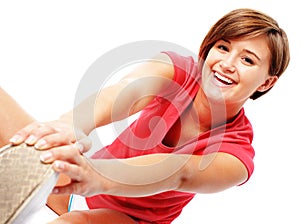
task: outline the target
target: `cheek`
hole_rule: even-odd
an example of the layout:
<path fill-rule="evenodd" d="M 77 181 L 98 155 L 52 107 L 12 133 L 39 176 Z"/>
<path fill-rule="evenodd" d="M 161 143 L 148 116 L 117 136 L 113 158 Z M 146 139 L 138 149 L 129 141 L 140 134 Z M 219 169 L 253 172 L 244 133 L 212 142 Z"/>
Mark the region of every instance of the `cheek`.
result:
<path fill-rule="evenodd" d="M 210 50 L 204 62 L 206 64 L 209 66 L 210 66 L 215 63 L 217 56 L 215 51 L 214 50 Z"/>
<path fill-rule="evenodd" d="M 204 79 L 209 76 L 209 75 L 211 72 L 210 66 L 205 62 L 203 65 L 202 70 L 202 78 L 204 78 Z"/>
<path fill-rule="evenodd" d="M 240 74 L 246 74 L 240 77 L 243 78 L 243 83 L 253 87 L 255 89 L 264 84 L 267 78 L 267 74 L 265 69 L 252 69 L 248 70 L 246 68 L 243 72 L 242 70 Z"/>
<path fill-rule="evenodd" d="M 204 62 L 202 70 L 202 76 L 206 76 L 210 75 L 211 71 L 211 69 L 216 62 L 214 55 L 211 51 L 210 52 Z"/>

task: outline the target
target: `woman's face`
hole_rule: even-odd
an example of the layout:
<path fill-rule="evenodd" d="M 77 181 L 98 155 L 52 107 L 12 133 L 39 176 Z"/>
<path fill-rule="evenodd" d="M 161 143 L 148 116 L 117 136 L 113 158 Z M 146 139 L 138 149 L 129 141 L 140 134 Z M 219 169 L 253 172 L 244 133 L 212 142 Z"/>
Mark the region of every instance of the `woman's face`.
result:
<path fill-rule="evenodd" d="M 275 84 L 277 77 L 268 75 L 268 71 L 270 60 L 270 53 L 265 36 L 260 36 L 251 39 L 225 40 L 218 40 L 210 50 L 204 64 L 202 72 L 202 87 L 207 97 L 211 100 L 221 100 L 227 104 L 225 105 L 243 105 L 246 100 L 256 91 L 265 91 Z"/>

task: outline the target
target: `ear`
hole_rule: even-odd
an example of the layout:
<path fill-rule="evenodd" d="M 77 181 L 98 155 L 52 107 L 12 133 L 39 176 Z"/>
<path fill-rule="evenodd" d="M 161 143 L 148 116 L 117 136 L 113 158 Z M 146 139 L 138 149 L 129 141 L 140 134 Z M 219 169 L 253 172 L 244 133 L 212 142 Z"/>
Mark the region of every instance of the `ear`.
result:
<path fill-rule="evenodd" d="M 278 79 L 278 76 L 268 76 L 268 77 L 262 85 L 258 87 L 257 91 L 262 92 L 264 92 L 268 90 L 273 87 Z"/>

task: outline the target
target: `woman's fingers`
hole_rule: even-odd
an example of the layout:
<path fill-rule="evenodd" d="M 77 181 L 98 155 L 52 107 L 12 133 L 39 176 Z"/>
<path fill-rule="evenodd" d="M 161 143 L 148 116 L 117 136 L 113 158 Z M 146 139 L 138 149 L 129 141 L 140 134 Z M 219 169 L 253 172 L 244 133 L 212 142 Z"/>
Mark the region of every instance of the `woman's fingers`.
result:
<path fill-rule="evenodd" d="M 44 153 L 40 155 L 40 158 L 42 162 L 47 163 L 52 163 L 57 160 L 67 161 L 72 163 L 76 163 L 76 164 L 80 162 L 79 159 L 81 155 L 82 157 L 79 147 L 75 144 L 70 144 L 72 145 L 67 145 L 53 148 L 53 149 L 45 151 Z"/>
<path fill-rule="evenodd" d="M 11 143 L 16 144 L 16 145 L 21 143 L 24 142 L 29 145 L 35 145 L 39 140 L 45 136 L 50 135 L 57 132 L 57 129 L 47 124 L 39 122 L 35 122 L 33 123 L 28 125 L 22 129 L 17 132 L 10 140 Z"/>
<path fill-rule="evenodd" d="M 55 147 L 64 145 L 68 145 L 74 143 L 70 140 L 74 140 L 67 135 L 63 135 L 62 133 L 54 133 L 52 134 L 48 133 L 50 134 L 44 136 L 35 143 L 35 148 L 41 150 L 49 149 Z M 85 135 L 79 135 L 81 136 L 76 136 L 78 140 L 75 143 L 80 152 L 83 153 L 87 152 L 91 147 L 92 145 L 92 141 Z"/>
<path fill-rule="evenodd" d="M 70 124 L 57 120 L 58 121 L 44 122 L 46 123 L 36 122 L 32 123 L 28 125 L 24 128 L 17 132 L 10 140 L 11 144 L 17 145 L 23 142 L 29 145 L 34 145 L 38 149 L 42 150 L 73 143 L 77 140 L 80 140 L 86 138 L 86 136 L 80 129 L 76 129 Z M 89 149 L 91 144 L 84 140 L 82 142 L 83 147 L 82 151 L 85 152 Z"/>
<path fill-rule="evenodd" d="M 83 171 L 81 167 L 77 165 L 71 164 L 67 162 L 59 160 L 56 160 L 53 164 L 53 169 L 58 172 L 66 175 L 71 178 L 71 182 L 63 186 L 58 186 L 53 189 L 53 193 L 60 194 L 72 194 L 70 193 L 80 194 L 82 193 L 81 188 L 80 186 L 79 188 L 79 182 L 81 187 L 81 183 L 84 177 L 83 175 Z"/>
<path fill-rule="evenodd" d="M 66 145 L 71 144 L 71 140 L 69 136 L 65 135 L 64 135 L 61 133 L 51 133 L 53 134 L 48 133 L 48 135 L 46 135 L 39 139 L 34 145 L 35 148 L 41 150 L 47 149 L 63 145 Z"/>
<path fill-rule="evenodd" d="M 85 152 L 89 151 L 89 150 L 92 146 L 92 142 L 90 138 L 86 137 L 85 137 L 81 139 L 76 142 L 75 142 L 74 146 L 75 145 L 81 153 L 85 153 Z"/>
<path fill-rule="evenodd" d="M 74 164 L 81 165 L 83 161 L 84 160 L 85 160 L 84 156 L 82 155 L 83 151 L 88 150 L 88 147 L 90 147 L 91 141 L 87 138 L 73 144 L 70 144 L 53 148 L 42 153 L 40 157 L 41 161 L 45 163 L 52 163 L 57 160 L 59 160 L 69 162 Z"/>
<path fill-rule="evenodd" d="M 25 143 L 29 145 L 33 145 L 37 143 L 38 140 L 45 136 L 55 133 L 57 131 L 54 128 L 48 125 L 45 125 L 39 124 L 39 126 L 38 126 L 31 131 L 29 136 L 25 141 Z"/>
<path fill-rule="evenodd" d="M 32 130 L 39 127 L 40 126 L 41 126 L 39 122 L 34 122 L 26 126 L 22 129 L 20 130 L 9 140 L 11 143 L 16 145 L 21 143 L 23 142 L 29 137 Z"/>
<path fill-rule="evenodd" d="M 78 194 L 84 196 L 90 196 L 96 193 L 97 193 L 98 188 L 94 186 L 98 184 L 101 181 L 97 181 L 96 178 L 99 178 L 98 174 L 97 173 L 95 177 L 95 171 L 89 167 L 89 164 L 84 157 L 81 165 L 72 164 L 64 161 L 56 160 L 53 164 L 53 169 L 58 172 L 66 175 L 71 178 L 71 182 L 63 186 L 58 186 L 53 189 L 53 193 L 58 194 L 72 194 L 70 193 Z M 96 182 L 97 184 L 93 183 Z"/>
<path fill-rule="evenodd" d="M 86 159 L 81 153 L 85 148 L 89 141 L 85 139 L 86 142 L 82 141 L 71 145 L 62 146 L 45 151 L 40 157 L 42 162 L 47 163 L 52 163 L 53 169 L 57 172 L 62 173 L 66 175 L 71 179 L 71 183 L 64 186 L 55 187 L 53 193 L 61 194 L 70 193 L 74 193 L 82 195 L 87 195 L 91 194 L 93 189 L 91 181 L 94 182 L 97 175 L 93 169 L 91 168 L 89 163 Z"/>
<path fill-rule="evenodd" d="M 81 167 L 76 164 L 72 164 L 64 161 L 58 160 L 56 160 L 53 164 L 53 169 L 58 172 L 61 173 L 63 173 L 70 177 L 73 180 L 71 181 L 79 182 L 83 180 L 84 179 L 83 170 Z"/>
<path fill-rule="evenodd" d="M 88 190 L 88 185 L 87 187 L 83 187 L 83 184 L 80 182 L 72 182 L 68 184 L 63 186 L 57 186 L 53 189 L 52 193 L 55 194 L 75 194 L 83 196 L 90 196 L 93 194 L 90 194 Z M 87 190 L 84 190 L 85 189 Z"/>

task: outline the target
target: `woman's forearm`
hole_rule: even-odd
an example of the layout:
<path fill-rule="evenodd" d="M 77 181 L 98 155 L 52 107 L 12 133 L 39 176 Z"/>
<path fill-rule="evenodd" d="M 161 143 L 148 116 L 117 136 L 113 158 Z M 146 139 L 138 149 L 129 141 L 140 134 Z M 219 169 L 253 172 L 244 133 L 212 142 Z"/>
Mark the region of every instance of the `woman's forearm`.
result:
<path fill-rule="evenodd" d="M 186 177 L 185 166 L 190 157 L 189 155 L 163 154 L 153 154 L 127 159 L 94 160 L 89 160 L 97 171 L 104 179 L 105 181 L 102 182 L 104 190 L 104 194 L 133 197 L 139 197 L 151 195 L 166 191 L 179 189 L 182 182 Z"/>
<path fill-rule="evenodd" d="M 218 153 L 204 155 L 172 154 L 152 154 L 126 159 L 98 160 L 90 160 L 93 166 L 102 177 L 99 183 L 99 188 L 103 188 L 103 194 L 108 194 L 120 196 L 137 197 L 142 197 L 172 190 L 187 192 L 202 193 L 213 193 L 221 191 L 240 184 L 247 180 L 248 174 L 244 164 L 237 158 L 227 153 Z"/>
<path fill-rule="evenodd" d="M 147 96 L 142 96 L 141 91 L 136 89 L 141 88 L 135 86 L 139 83 L 130 84 L 130 79 L 125 79 L 114 85 L 107 87 L 85 99 L 83 102 L 78 105 L 71 111 L 63 115 L 62 115 L 60 119 L 70 123 L 73 123 L 76 128 L 80 128 L 87 136 L 93 129 L 106 125 L 110 123 L 124 119 L 139 111 L 144 107 L 152 100 L 153 96 L 145 94 Z"/>
<path fill-rule="evenodd" d="M 126 108 L 119 109 L 113 113 L 112 110 L 112 101 L 115 93 L 112 93 L 113 86 L 108 89 L 101 90 L 101 93 L 92 95 L 87 98 L 73 109 L 73 110 L 66 113 L 61 116 L 60 120 L 74 125 L 74 127 L 78 128 L 83 131 L 88 136 L 95 128 L 103 126 L 117 120 L 128 117 L 129 115 L 124 114 L 123 111 L 126 111 Z"/>
<path fill-rule="evenodd" d="M 163 89 L 167 88 L 173 80 L 174 72 L 174 68 L 171 59 L 165 54 L 159 54 L 151 60 L 145 62 L 138 66 L 125 77 L 118 82 L 102 89 L 97 93 L 89 97 L 77 106 L 75 107 L 73 111 L 62 116 L 62 118 L 74 122 L 74 125 L 83 130 L 87 135 L 95 128 L 117 121 L 124 119 L 141 110 Z"/>
<path fill-rule="evenodd" d="M 63 122 L 64 122 L 68 123 L 81 130 L 87 135 L 95 128 L 94 115 L 94 107 L 97 94 L 94 94 L 87 98 L 82 102 L 78 105 L 74 107 L 74 109 L 62 115 L 59 120 Z"/>

